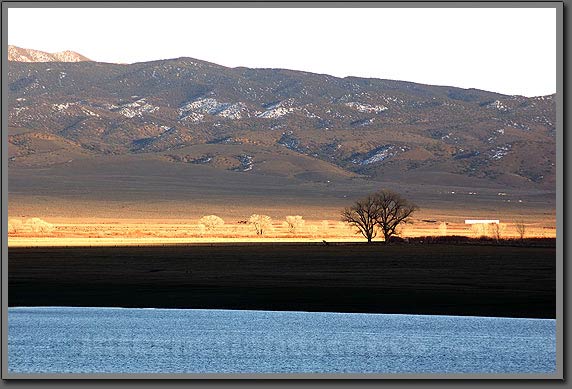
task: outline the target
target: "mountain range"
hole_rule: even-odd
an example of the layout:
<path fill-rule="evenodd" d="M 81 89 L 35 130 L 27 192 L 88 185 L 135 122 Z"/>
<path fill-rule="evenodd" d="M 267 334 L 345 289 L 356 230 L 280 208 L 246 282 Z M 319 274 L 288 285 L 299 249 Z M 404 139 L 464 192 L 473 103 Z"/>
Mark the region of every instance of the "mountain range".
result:
<path fill-rule="evenodd" d="M 313 181 L 360 178 L 377 181 L 444 183 L 478 187 L 485 186 L 555 190 L 556 106 L 555 95 L 529 97 L 508 95 L 475 89 L 426 85 L 405 81 L 352 77 L 339 78 L 328 75 L 281 69 L 231 68 L 192 58 L 180 58 L 130 64 L 100 63 L 70 51 L 54 54 L 9 47 L 8 81 L 9 167 L 15 169 L 57 167 L 74 160 L 89 160 L 94 166 L 108 158 L 126 156 L 192 169 L 199 166 L 251 176 L 266 175 Z"/>

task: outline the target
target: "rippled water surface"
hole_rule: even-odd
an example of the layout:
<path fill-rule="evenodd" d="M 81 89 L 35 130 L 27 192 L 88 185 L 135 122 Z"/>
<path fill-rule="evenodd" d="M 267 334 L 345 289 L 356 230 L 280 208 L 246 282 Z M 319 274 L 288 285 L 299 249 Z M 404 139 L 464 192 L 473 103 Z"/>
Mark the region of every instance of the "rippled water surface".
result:
<path fill-rule="evenodd" d="M 8 365 L 11 373 L 309 373 L 554 373 L 556 364 L 556 320 L 442 316 L 251 311 L 168 309 L 79 308 L 44 307 L 40 308 L 10 308 L 8 315 Z"/>

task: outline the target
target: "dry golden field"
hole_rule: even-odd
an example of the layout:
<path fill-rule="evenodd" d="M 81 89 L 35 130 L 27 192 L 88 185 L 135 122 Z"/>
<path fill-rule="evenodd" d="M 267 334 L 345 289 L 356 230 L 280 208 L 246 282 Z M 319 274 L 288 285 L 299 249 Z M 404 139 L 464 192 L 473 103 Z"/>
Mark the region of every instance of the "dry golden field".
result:
<path fill-rule="evenodd" d="M 355 228 L 332 217 L 336 217 L 334 209 L 324 209 L 324 219 L 317 218 L 319 211 L 315 209 L 302 210 L 298 209 L 290 215 L 302 215 L 303 224 L 289 227 L 286 217 L 289 215 L 285 209 L 264 209 L 250 212 L 244 210 L 240 213 L 229 216 L 221 212 L 204 212 L 204 216 L 214 214 L 222 218 L 225 224 L 214 226 L 205 225 L 200 217 L 186 218 L 161 218 L 151 215 L 147 218 L 135 217 L 128 218 L 122 217 L 50 217 L 14 216 L 10 213 L 9 222 L 9 246 L 112 245 L 130 245 L 182 243 L 266 242 L 271 241 L 291 242 L 302 241 L 360 241 L 364 240 Z M 459 235 L 473 237 L 487 236 L 494 237 L 498 234 L 502 238 L 518 238 L 517 222 L 525 225 L 525 237 L 556 237 L 555 216 L 538 212 L 524 216 L 512 213 L 500 214 L 481 212 L 465 213 L 459 210 L 422 210 L 415 214 L 410 223 L 403 225 L 400 232 L 400 237 Z M 252 213 L 268 215 L 271 219 L 270 225 L 264 230 L 262 235 L 257 235 L 255 227 L 247 221 Z M 492 226 L 477 227 L 465 224 L 464 219 L 500 219 L 498 231 Z"/>

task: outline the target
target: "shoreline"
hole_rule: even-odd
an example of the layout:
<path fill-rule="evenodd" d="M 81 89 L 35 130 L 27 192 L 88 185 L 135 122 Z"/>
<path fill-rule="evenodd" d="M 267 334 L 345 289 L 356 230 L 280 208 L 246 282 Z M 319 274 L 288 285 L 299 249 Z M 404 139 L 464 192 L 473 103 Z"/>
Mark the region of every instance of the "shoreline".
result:
<path fill-rule="evenodd" d="M 490 319 L 513 319 L 528 320 L 551 321 L 555 321 L 555 318 L 514 317 L 500 316 L 474 316 L 466 315 L 462 316 L 458 315 L 407 314 L 389 313 L 346 312 L 314 311 L 291 311 L 269 310 L 260 310 L 252 309 L 248 310 L 230 309 L 215 309 L 193 308 L 163 308 L 149 307 L 133 308 L 127 307 L 81 306 L 9 306 L 8 310 L 24 310 L 28 309 L 35 310 L 47 309 L 45 310 L 57 309 L 72 310 L 76 309 L 81 310 L 130 310 L 134 309 L 148 311 L 198 311 L 203 312 L 207 311 L 224 312 L 273 313 L 304 314 L 346 315 L 373 315 L 396 316 L 409 316 L 429 318 L 467 318 Z"/>

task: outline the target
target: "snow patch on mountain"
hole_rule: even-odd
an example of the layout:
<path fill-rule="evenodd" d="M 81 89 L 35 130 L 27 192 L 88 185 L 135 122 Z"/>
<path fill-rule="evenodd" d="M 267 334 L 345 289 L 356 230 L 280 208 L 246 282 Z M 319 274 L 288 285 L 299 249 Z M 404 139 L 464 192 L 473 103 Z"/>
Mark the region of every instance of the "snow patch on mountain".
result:
<path fill-rule="evenodd" d="M 190 114 L 185 115 L 178 120 L 182 121 L 199 122 L 203 120 L 204 118 L 204 114 L 199 113 L 195 112 L 188 113 Z"/>
<path fill-rule="evenodd" d="M 359 154 L 351 160 L 352 163 L 364 166 L 385 161 L 386 160 L 395 156 L 400 153 L 408 150 L 409 148 L 406 146 L 400 146 L 389 144 L 391 145 L 383 145 L 376 148 L 365 154 Z"/>
<path fill-rule="evenodd" d="M 337 111 L 333 111 L 330 109 L 328 109 L 325 113 L 336 119 L 344 119 L 345 117 L 346 116 L 342 114 Z"/>
<path fill-rule="evenodd" d="M 12 109 L 10 113 L 12 114 L 9 116 L 17 116 L 21 113 L 20 112 L 24 111 L 28 109 L 28 107 L 17 107 L 13 109 Z"/>
<path fill-rule="evenodd" d="M 239 102 L 230 105 L 221 111 L 217 113 L 217 117 L 218 116 L 229 119 L 236 120 L 242 119 L 244 117 L 250 117 L 247 106 L 243 102 Z"/>
<path fill-rule="evenodd" d="M 131 103 L 123 104 L 118 106 L 114 105 L 107 105 L 108 108 L 113 111 L 116 111 L 120 114 L 128 118 L 141 117 L 145 114 L 155 113 L 160 108 L 149 103 L 143 98 Z"/>
<path fill-rule="evenodd" d="M 196 100 L 187 103 L 180 107 L 179 110 L 180 115 L 183 115 L 188 112 L 196 112 L 205 113 L 213 115 L 219 112 L 228 106 L 226 105 L 228 104 L 220 103 L 215 99 L 213 98 L 204 98 Z"/>
<path fill-rule="evenodd" d="M 300 151 L 301 141 L 294 135 L 292 131 L 287 131 L 289 132 L 283 132 L 281 138 L 276 142 L 279 144 L 286 147 L 287 148 L 296 151 Z"/>
<path fill-rule="evenodd" d="M 506 112 L 509 110 L 507 106 L 505 106 L 500 100 L 496 100 L 493 102 L 488 104 L 487 107 L 490 108 L 497 109 L 497 110 L 502 112 Z"/>
<path fill-rule="evenodd" d="M 404 103 L 404 101 L 394 96 L 381 96 L 382 100 L 386 103 L 393 103 L 401 105 L 405 104 Z"/>
<path fill-rule="evenodd" d="M 75 104 L 73 103 L 62 103 L 58 104 L 52 104 L 52 109 L 59 112 L 66 110 L 71 106 Z"/>
<path fill-rule="evenodd" d="M 359 112 L 366 113 L 375 113 L 377 114 L 382 112 L 388 109 L 386 106 L 382 105 L 372 105 L 363 103 L 355 102 L 347 102 L 349 103 L 345 103 L 345 105 L 351 108 L 358 110 Z"/>
<path fill-rule="evenodd" d="M 203 98 L 186 103 L 179 108 L 179 120 L 184 120 L 189 119 L 192 121 L 199 121 L 203 119 L 205 114 L 214 115 L 224 118 L 234 120 L 238 120 L 244 117 L 250 117 L 247 105 L 241 102 L 234 103 L 220 102 L 214 98 L 208 97 L 210 98 Z"/>
<path fill-rule="evenodd" d="M 321 117 L 310 111 L 306 108 L 302 108 L 302 111 L 307 118 L 316 119 L 321 119 Z"/>
<path fill-rule="evenodd" d="M 81 111 L 89 116 L 95 117 L 99 117 L 100 116 L 96 113 L 84 107 L 80 107 Z"/>
<path fill-rule="evenodd" d="M 491 150 L 489 150 L 489 155 L 490 159 L 495 160 L 499 160 L 506 156 L 510 151 L 513 145 L 509 144 L 505 144 L 507 145 L 502 145 L 495 148 Z"/>
<path fill-rule="evenodd" d="M 489 143 L 493 143 L 497 141 L 498 137 L 505 134 L 505 129 L 501 128 L 492 131 L 490 136 L 487 138 L 487 142 Z"/>
<path fill-rule="evenodd" d="M 507 124 L 512 127 L 518 129 L 526 131 L 531 131 L 531 129 L 529 126 L 519 123 L 518 123 L 514 121 L 511 121 Z"/>
<path fill-rule="evenodd" d="M 534 122 L 539 123 L 547 127 L 552 130 L 554 130 L 557 128 L 556 127 L 551 120 L 544 116 L 537 116 L 533 118 L 533 120 Z"/>
<path fill-rule="evenodd" d="M 250 155 L 246 154 L 242 154 L 236 157 L 240 162 L 240 166 L 231 170 L 236 171 L 240 171 L 245 172 L 250 171 L 252 170 L 254 166 L 254 162 L 253 161 L 254 157 Z"/>
<path fill-rule="evenodd" d="M 351 122 L 350 125 L 356 127 L 361 127 L 366 126 L 372 124 L 375 120 L 375 118 L 368 118 L 366 119 L 362 119 L 356 120 Z"/>
<path fill-rule="evenodd" d="M 288 107 L 290 108 L 281 107 L 277 107 L 279 108 L 270 109 L 258 114 L 257 117 L 264 118 L 271 118 L 269 119 L 278 118 L 284 116 L 294 111 L 294 108 Z"/>
<path fill-rule="evenodd" d="M 292 98 L 291 98 L 280 101 L 263 104 L 262 107 L 266 110 L 262 112 L 258 111 L 255 113 L 256 117 L 270 119 L 278 118 L 286 115 L 300 109 L 299 107 L 295 107 L 295 100 Z"/>

